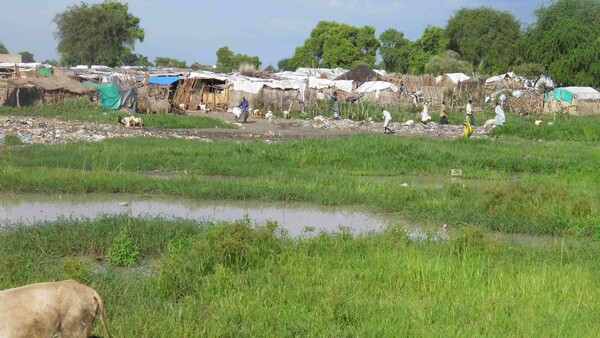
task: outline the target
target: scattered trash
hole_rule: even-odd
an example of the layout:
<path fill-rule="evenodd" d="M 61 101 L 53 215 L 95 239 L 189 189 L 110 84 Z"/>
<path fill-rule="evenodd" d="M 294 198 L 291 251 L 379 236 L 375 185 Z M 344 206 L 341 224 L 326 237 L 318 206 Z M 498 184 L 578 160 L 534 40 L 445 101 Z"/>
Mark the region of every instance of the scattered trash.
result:
<path fill-rule="evenodd" d="M 451 169 L 451 176 L 454 177 L 461 177 L 462 175 L 462 170 L 460 169 Z"/>

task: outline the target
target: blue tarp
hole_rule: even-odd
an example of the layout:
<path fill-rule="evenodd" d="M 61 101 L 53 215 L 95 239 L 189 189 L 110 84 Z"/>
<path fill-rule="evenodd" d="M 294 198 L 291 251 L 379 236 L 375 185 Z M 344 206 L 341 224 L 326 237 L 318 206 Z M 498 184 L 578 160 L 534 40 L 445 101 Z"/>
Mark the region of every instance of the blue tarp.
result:
<path fill-rule="evenodd" d="M 151 84 L 165 85 L 169 85 L 179 80 L 179 76 L 157 76 L 153 77 L 149 77 L 148 83 Z"/>

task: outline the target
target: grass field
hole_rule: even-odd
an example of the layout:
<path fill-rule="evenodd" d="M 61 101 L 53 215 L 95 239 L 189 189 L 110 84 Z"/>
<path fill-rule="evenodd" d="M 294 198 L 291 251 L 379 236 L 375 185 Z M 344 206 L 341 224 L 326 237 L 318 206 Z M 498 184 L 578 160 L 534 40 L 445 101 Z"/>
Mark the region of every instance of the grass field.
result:
<path fill-rule="evenodd" d="M 111 328 L 118 337 L 143 337 L 402 336 L 596 336 L 599 329 L 598 306 L 600 267 L 597 263 L 600 233 L 600 142 L 600 119 L 593 117 L 572 118 L 558 117 L 552 126 L 534 127 L 532 119 L 508 115 L 508 125 L 495 129 L 488 138 L 448 140 L 391 137 L 373 133 L 340 138 L 290 140 L 277 143 L 218 141 L 208 143 L 187 140 L 143 138 L 115 139 L 94 143 L 22 146 L 12 141 L 0 146 L 0 193 L 136 193 L 207 200 L 297 201 L 325 205 L 351 206 L 359 210 L 395 214 L 414 223 L 429 226 L 450 225 L 452 237 L 447 241 L 410 241 L 397 224 L 380 233 L 355 237 L 344 231 L 302 239 L 287 237 L 272 224 L 253 224 L 250 220 L 213 224 L 199 224 L 190 220 L 133 219 L 114 217 L 85 221 L 64 221 L 27 227 L 15 225 L 0 231 L 0 289 L 34 282 L 74 278 L 98 289 L 106 304 Z M 488 232 L 558 235 L 555 244 L 526 246 L 487 239 Z M 150 171 L 179 173 L 167 179 L 146 174 Z M 462 169 L 462 179 L 451 180 L 450 169 Z M 452 119 L 462 120 L 460 113 L 452 113 Z M 100 325 L 96 325 L 95 334 L 103 335 Z M 70 119 L 64 108 L 59 115 Z"/>
<path fill-rule="evenodd" d="M 184 220 L 173 222 L 116 217 L 90 221 L 53 223 L 30 228 L 14 228 L 0 233 L 0 288 L 40 281 L 74 278 L 95 287 L 104 299 L 111 329 L 118 337 L 173 337 L 230 336 L 265 337 L 330 336 L 594 336 L 600 327 L 597 320 L 600 270 L 596 260 L 598 245 L 567 241 L 553 246 L 518 247 L 485 240 L 480 230 L 468 227 L 447 243 L 413 242 L 395 228 L 371 236 L 355 237 L 344 233 L 297 240 L 282 236 L 272 224 L 254 225 L 249 221 L 215 224 L 198 224 Z M 129 267 L 119 267 L 107 261 L 107 253 L 124 242 L 115 241 L 126 226 L 131 240 L 128 247 L 136 247 L 136 263 Z M 104 335 L 100 325 L 95 326 L 97 334 Z"/>
<path fill-rule="evenodd" d="M 18 108 L 10 107 L 0 107 L 0 115 L 17 116 L 27 116 L 51 118 L 58 118 L 62 120 L 83 121 L 112 124 L 116 124 L 118 116 L 127 116 L 131 113 L 109 110 L 105 110 L 93 104 L 88 99 L 79 99 L 77 100 L 68 100 L 62 103 L 53 105 L 44 105 L 29 107 Z M 233 126 L 215 118 L 198 116 L 187 116 L 172 114 L 140 114 L 146 127 L 175 128 L 189 129 L 190 128 L 233 128 Z"/>

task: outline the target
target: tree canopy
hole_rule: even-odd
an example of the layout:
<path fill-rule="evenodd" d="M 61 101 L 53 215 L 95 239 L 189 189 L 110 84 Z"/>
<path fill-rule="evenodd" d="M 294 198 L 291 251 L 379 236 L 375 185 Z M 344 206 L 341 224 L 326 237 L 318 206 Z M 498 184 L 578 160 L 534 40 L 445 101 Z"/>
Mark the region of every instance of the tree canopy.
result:
<path fill-rule="evenodd" d="M 180 68 L 187 68 L 186 61 L 181 61 L 176 59 L 165 57 L 158 57 L 155 59 L 155 63 L 156 67 L 161 67 Z"/>
<path fill-rule="evenodd" d="M 0 40 L 0 54 L 9 54 L 9 51 L 8 50 L 2 42 Z"/>
<path fill-rule="evenodd" d="M 22 56 L 22 62 L 27 63 L 31 63 L 35 62 L 34 55 L 31 53 L 27 51 L 23 51 L 18 53 L 19 54 Z"/>
<path fill-rule="evenodd" d="M 58 52 L 65 55 L 60 58 L 70 62 L 85 63 L 89 68 L 93 64 L 99 62 L 105 63 L 111 67 L 119 64 L 123 55 L 131 53 L 134 48 L 135 42 L 144 40 L 144 31 L 139 25 L 140 19 L 128 12 L 128 5 L 115 1 L 106 1 L 99 4 L 92 4 L 82 3 L 68 7 L 64 12 L 56 14 L 53 21 L 57 26 L 55 36 L 58 40 Z"/>
<path fill-rule="evenodd" d="M 386 29 L 380 36 L 381 45 L 379 50 L 383 61 L 382 66 L 386 71 L 390 72 L 407 73 L 409 65 L 410 41 L 404 37 L 404 34 L 394 29 Z"/>
<path fill-rule="evenodd" d="M 544 66 L 555 83 L 565 85 L 600 86 L 600 3 L 596 0 L 559 0 L 546 7 L 542 7 L 536 11 L 537 21 L 527 29 L 524 40 L 523 47 L 525 58 L 529 61 L 540 63 Z"/>
<path fill-rule="evenodd" d="M 247 64 L 252 65 L 255 69 L 259 69 L 262 63 L 258 56 L 254 56 L 254 57 L 242 54 L 237 54 L 232 51 L 226 46 L 225 46 L 218 49 L 216 53 L 217 59 L 217 71 L 227 73 L 237 69 L 239 69 L 240 65 Z"/>
<path fill-rule="evenodd" d="M 447 50 L 443 55 L 439 56 L 434 56 L 426 63 L 425 68 L 425 72 L 429 74 L 438 75 L 449 73 L 463 73 L 470 74 L 472 71 L 472 67 L 470 63 L 466 61 L 461 60 L 460 55 L 452 50 Z"/>
<path fill-rule="evenodd" d="M 486 7 L 472 8 L 463 8 L 450 18 L 447 24 L 446 31 L 449 38 L 449 47 L 460 54 L 465 60 L 471 62 L 473 66 L 481 71 L 488 73 L 506 72 L 517 60 L 518 43 L 521 36 L 520 24 L 511 13 Z"/>
<path fill-rule="evenodd" d="M 420 75 L 424 73 L 426 63 L 434 56 L 441 56 L 446 50 L 449 44 L 449 42 L 444 29 L 431 25 L 426 27 L 421 37 L 417 40 L 410 43 L 409 56 L 409 64 L 408 69 L 409 73 Z"/>
<path fill-rule="evenodd" d="M 375 35 L 375 28 L 370 26 L 365 26 L 360 28 L 331 21 L 321 21 L 317 25 L 311 32 L 310 37 L 305 41 L 304 45 L 297 48 L 294 54 L 289 61 L 289 66 L 294 69 L 301 67 L 324 67 L 331 68 L 335 67 L 352 68 L 361 63 L 364 63 L 372 67 L 376 60 L 376 53 L 380 44 Z"/>

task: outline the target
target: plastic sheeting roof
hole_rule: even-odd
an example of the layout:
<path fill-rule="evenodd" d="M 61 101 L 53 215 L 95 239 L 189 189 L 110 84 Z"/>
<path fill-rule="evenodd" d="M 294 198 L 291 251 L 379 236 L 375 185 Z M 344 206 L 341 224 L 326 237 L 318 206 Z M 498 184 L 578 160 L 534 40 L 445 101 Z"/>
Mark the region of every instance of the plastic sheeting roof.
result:
<path fill-rule="evenodd" d="M 211 79 L 213 79 L 221 81 L 228 81 L 230 77 L 206 71 L 199 71 L 201 72 L 195 71 L 197 72 L 192 72 L 187 76 L 190 78 Z"/>
<path fill-rule="evenodd" d="M 565 87 L 561 89 L 563 89 L 568 91 L 572 93 L 576 96 L 577 99 L 582 100 L 600 100 L 600 92 L 591 87 Z"/>
<path fill-rule="evenodd" d="M 510 78 L 515 78 L 515 74 L 512 72 L 507 72 L 509 73 L 502 74 L 488 78 L 486 81 L 486 83 L 490 83 L 497 82 L 501 81 L 508 76 Z"/>
<path fill-rule="evenodd" d="M 180 79 L 179 76 L 156 76 L 152 77 L 149 77 L 148 83 L 151 84 L 165 85 L 169 85 L 173 83 L 178 81 Z"/>
<path fill-rule="evenodd" d="M 335 87 L 343 91 L 348 92 L 352 91 L 353 80 L 334 80 L 322 79 L 314 77 L 309 77 L 309 88 L 320 89 L 330 87 Z"/>
<path fill-rule="evenodd" d="M 358 88 L 357 88 L 356 92 L 361 93 L 375 92 L 379 90 L 380 91 L 389 89 L 393 91 L 393 92 L 397 92 L 398 90 L 397 86 L 389 82 L 383 81 L 369 81 L 371 82 L 366 82 Z"/>
<path fill-rule="evenodd" d="M 436 83 L 439 82 L 443 81 L 444 76 L 447 76 L 453 83 L 457 84 L 460 82 L 462 82 L 470 80 L 470 77 L 463 73 L 446 73 L 448 74 L 441 75 L 437 77 L 436 78 Z"/>

